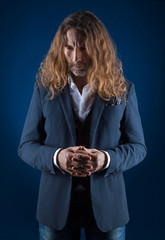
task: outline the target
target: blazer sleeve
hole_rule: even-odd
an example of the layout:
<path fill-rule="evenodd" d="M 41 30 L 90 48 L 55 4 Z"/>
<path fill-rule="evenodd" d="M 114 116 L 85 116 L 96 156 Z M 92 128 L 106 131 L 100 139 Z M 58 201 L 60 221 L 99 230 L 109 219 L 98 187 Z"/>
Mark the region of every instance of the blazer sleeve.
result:
<path fill-rule="evenodd" d="M 40 170 L 54 174 L 55 174 L 55 168 L 53 162 L 53 156 L 55 152 L 58 148 L 53 147 L 51 146 L 45 145 L 44 141 L 46 136 L 44 129 L 44 116 L 43 116 L 41 100 L 39 86 L 38 88 L 35 84 L 34 91 L 32 97 L 27 115 L 24 126 L 20 142 L 18 149 L 18 153 L 19 157 L 32 167 Z"/>
<path fill-rule="evenodd" d="M 138 104 L 136 96 L 135 88 L 133 83 L 131 83 L 130 86 L 128 93 L 127 101 L 125 109 L 121 123 L 121 144 L 118 146 L 114 148 L 107 150 L 105 150 L 109 153 L 111 161 L 109 166 L 106 170 L 105 177 L 110 173 L 113 173 L 117 171 L 123 171 L 127 170 L 136 165 L 143 160 L 146 155 L 147 149 L 145 145 L 144 137 L 143 132 L 140 116 L 138 109 Z"/>

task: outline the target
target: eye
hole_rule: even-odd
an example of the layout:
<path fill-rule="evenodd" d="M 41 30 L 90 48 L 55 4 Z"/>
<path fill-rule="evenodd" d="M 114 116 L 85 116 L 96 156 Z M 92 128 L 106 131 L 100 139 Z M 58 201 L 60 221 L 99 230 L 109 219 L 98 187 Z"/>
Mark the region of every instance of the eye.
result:
<path fill-rule="evenodd" d="M 84 47 L 80 47 L 80 51 L 81 50 L 83 51 L 87 49 Z"/>
<path fill-rule="evenodd" d="M 72 46 L 66 45 L 65 47 L 70 50 L 74 49 L 73 48 Z"/>

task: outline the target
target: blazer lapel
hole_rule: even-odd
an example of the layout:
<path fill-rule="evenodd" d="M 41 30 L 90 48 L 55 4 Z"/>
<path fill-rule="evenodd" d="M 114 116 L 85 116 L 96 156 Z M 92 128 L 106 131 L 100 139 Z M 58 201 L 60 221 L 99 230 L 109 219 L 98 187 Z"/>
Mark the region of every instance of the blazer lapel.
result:
<path fill-rule="evenodd" d="M 96 93 L 93 109 L 91 122 L 90 137 L 90 147 L 92 148 L 94 144 L 94 141 L 97 128 L 102 114 L 105 106 L 105 104 L 104 100 L 101 99 L 97 93 Z"/>
<path fill-rule="evenodd" d="M 74 119 L 72 105 L 69 90 L 69 88 L 68 83 L 61 94 L 59 94 L 60 101 L 64 112 L 64 114 L 70 131 L 71 137 L 72 135 L 73 146 L 75 146 L 76 142 L 76 137 Z M 90 147 L 92 148 L 94 145 L 94 141 L 97 128 L 102 114 L 105 106 L 105 104 L 104 100 L 101 99 L 97 93 L 96 92 L 95 98 L 92 115 L 91 121 L 90 138 Z"/>
<path fill-rule="evenodd" d="M 76 137 L 74 121 L 73 111 L 72 106 L 69 90 L 68 83 L 61 94 L 59 94 L 60 101 L 64 112 L 64 113 L 66 120 L 67 123 L 70 131 L 71 137 L 72 135 L 73 146 L 75 145 L 76 141 Z"/>

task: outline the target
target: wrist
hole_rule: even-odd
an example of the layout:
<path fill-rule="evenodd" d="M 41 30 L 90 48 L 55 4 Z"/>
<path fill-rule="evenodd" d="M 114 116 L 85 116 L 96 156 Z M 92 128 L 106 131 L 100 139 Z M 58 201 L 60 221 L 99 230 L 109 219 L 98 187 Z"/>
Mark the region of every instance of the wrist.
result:
<path fill-rule="evenodd" d="M 108 157 L 107 159 L 107 155 L 104 151 L 100 151 L 103 153 L 104 157 L 103 165 L 102 168 L 105 168 L 106 164 L 107 166 Z"/>
<path fill-rule="evenodd" d="M 56 159 L 58 166 L 62 167 L 61 166 L 60 162 L 61 158 L 61 152 L 63 151 L 62 147 L 58 152 L 56 158 Z"/>

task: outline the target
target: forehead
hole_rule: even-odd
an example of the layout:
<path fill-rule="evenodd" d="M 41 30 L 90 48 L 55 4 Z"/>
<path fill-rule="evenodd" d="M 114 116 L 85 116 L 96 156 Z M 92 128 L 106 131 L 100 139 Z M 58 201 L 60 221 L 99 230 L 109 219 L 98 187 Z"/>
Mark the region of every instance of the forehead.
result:
<path fill-rule="evenodd" d="M 67 43 L 74 44 L 78 44 L 76 43 L 81 44 L 82 44 L 84 43 L 86 38 L 85 33 L 79 30 L 72 28 L 73 29 L 69 29 L 66 34 L 66 37 Z"/>

